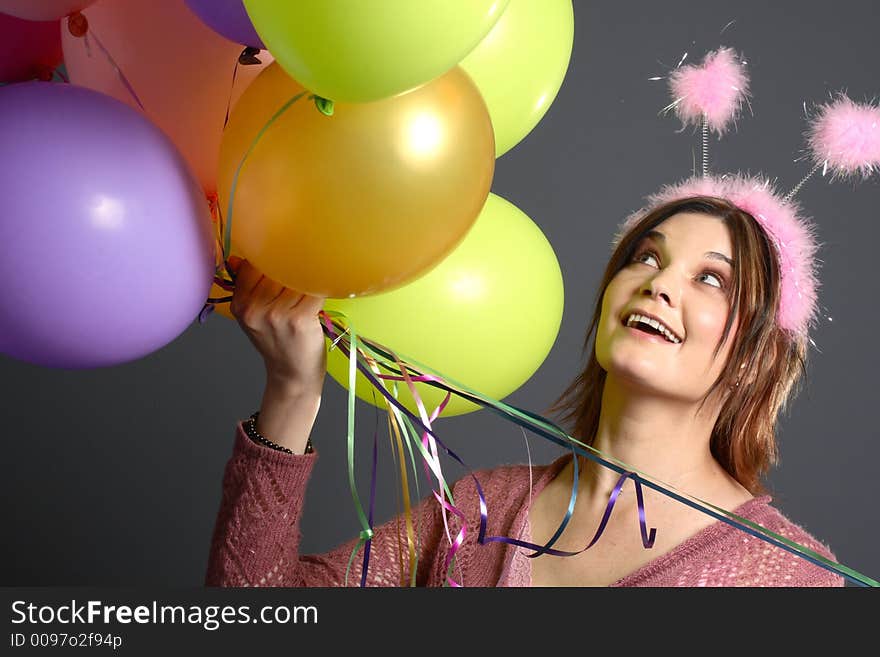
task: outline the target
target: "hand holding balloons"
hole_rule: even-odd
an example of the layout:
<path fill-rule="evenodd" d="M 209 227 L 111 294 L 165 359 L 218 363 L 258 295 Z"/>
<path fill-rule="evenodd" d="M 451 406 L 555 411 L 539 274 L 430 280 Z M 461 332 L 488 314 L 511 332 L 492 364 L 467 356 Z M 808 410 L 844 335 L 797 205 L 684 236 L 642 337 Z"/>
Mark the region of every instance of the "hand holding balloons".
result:
<path fill-rule="evenodd" d="M 235 290 L 229 309 L 264 360 L 268 381 L 302 393 L 320 396 L 326 371 L 326 358 L 323 332 L 317 316 L 325 299 L 304 294 L 286 287 L 267 277 L 245 260 L 232 256 L 228 261 L 236 273 Z"/>

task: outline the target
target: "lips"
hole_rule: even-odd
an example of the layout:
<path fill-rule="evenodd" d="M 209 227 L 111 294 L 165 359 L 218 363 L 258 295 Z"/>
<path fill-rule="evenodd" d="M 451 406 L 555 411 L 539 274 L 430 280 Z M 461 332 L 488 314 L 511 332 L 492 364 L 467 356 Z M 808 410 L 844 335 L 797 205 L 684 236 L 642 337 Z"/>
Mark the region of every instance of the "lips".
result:
<path fill-rule="evenodd" d="M 624 326 L 624 329 L 629 332 L 635 337 L 641 339 L 673 346 L 677 346 L 676 343 L 670 342 L 665 336 L 658 334 L 653 334 L 637 328 Z"/>
<path fill-rule="evenodd" d="M 668 323 L 658 316 L 652 313 L 636 308 L 624 312 L 621 317 L 621 323 L 626 327 L 627 320 L 631 315 L 636 314 L 655 320 L 665 327 L 678 339 L 678 343 L 680 344 L 684 342 L 684 337 L 671 327 L 669 323 Z"/>

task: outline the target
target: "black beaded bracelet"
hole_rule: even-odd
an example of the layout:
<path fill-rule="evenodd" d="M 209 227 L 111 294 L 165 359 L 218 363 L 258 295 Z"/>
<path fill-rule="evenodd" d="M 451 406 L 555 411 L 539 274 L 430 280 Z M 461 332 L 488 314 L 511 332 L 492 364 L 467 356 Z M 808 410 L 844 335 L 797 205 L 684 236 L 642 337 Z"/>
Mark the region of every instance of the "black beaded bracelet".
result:
<path fill-rule="evenodd" d="M 286 447 L 280 445 L 270 440 L 261 434 L 256 429 L 256 422 L 259 416 L 259 410 L 251 415 L 244 425 L 245 432 L 253 441 L 271 448 L 277 450 L 290 454 L 294 454 L 292 450 Z M 305 449 L 305 454 L 311 454 L 314 450 L 309 436 Z"/>

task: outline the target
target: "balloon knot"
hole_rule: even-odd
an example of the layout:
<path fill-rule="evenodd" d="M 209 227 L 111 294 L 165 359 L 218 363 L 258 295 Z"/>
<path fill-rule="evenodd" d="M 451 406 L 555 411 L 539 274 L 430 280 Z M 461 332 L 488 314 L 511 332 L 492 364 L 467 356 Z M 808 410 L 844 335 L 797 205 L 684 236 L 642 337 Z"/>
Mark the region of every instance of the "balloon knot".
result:
<path fill-rule="evenodd" d="M 332 116 L 334 112 L 334 105 L 333 101 L 316 95 L 313 95 L 309 98 L 313 99 L 318 110 L 327 116 Z"/>
<path fill-rule="evenodd" d="M 87 18 L 80 12 L 73 12 L 68 18 L 68 29 L 71 35 L 80 38 L 85 36 L 88 31 L 89 26 Z"/>
<path fill-rule="evenodd" d="M 248 46 L 247 45 L 239 56 L 238 61 L 239 65 L 257 65 L 262 63 L 260 59 L 256 56 L 260 53 L 260 49 L 255 47 Z"/>
<path fill-rule="evenodd" d="M 372 539 L 373 535 L 373 531 L 372 529 L 368 529 L 360 532 L 360 538 L 365 541 L 368 540 Z"/>

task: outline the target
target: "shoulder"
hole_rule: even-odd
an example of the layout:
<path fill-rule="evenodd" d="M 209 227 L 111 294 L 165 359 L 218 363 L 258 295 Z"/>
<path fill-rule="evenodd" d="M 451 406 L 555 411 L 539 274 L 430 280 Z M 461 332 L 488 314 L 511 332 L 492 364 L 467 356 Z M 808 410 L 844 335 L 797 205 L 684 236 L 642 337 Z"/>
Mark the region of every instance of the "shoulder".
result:
<path fill-rule="evenodd" d="M 843 586 L 843 577 L 786 549 L 738 530 L 734 533 L 740 544 L 739 584 L 745 586 L 817 587 L 832 586 Z M 780 510 L 769 503 L 771 498 L 764 496 L 753 500 L 740 508 L 748 508 L 749 513 L 743 516 L 782 538 L 805 548 L 829 560 L 837 562 L 837 558 L 827 543 L 821 541 L 803 526 L 790 519 Z"/>

